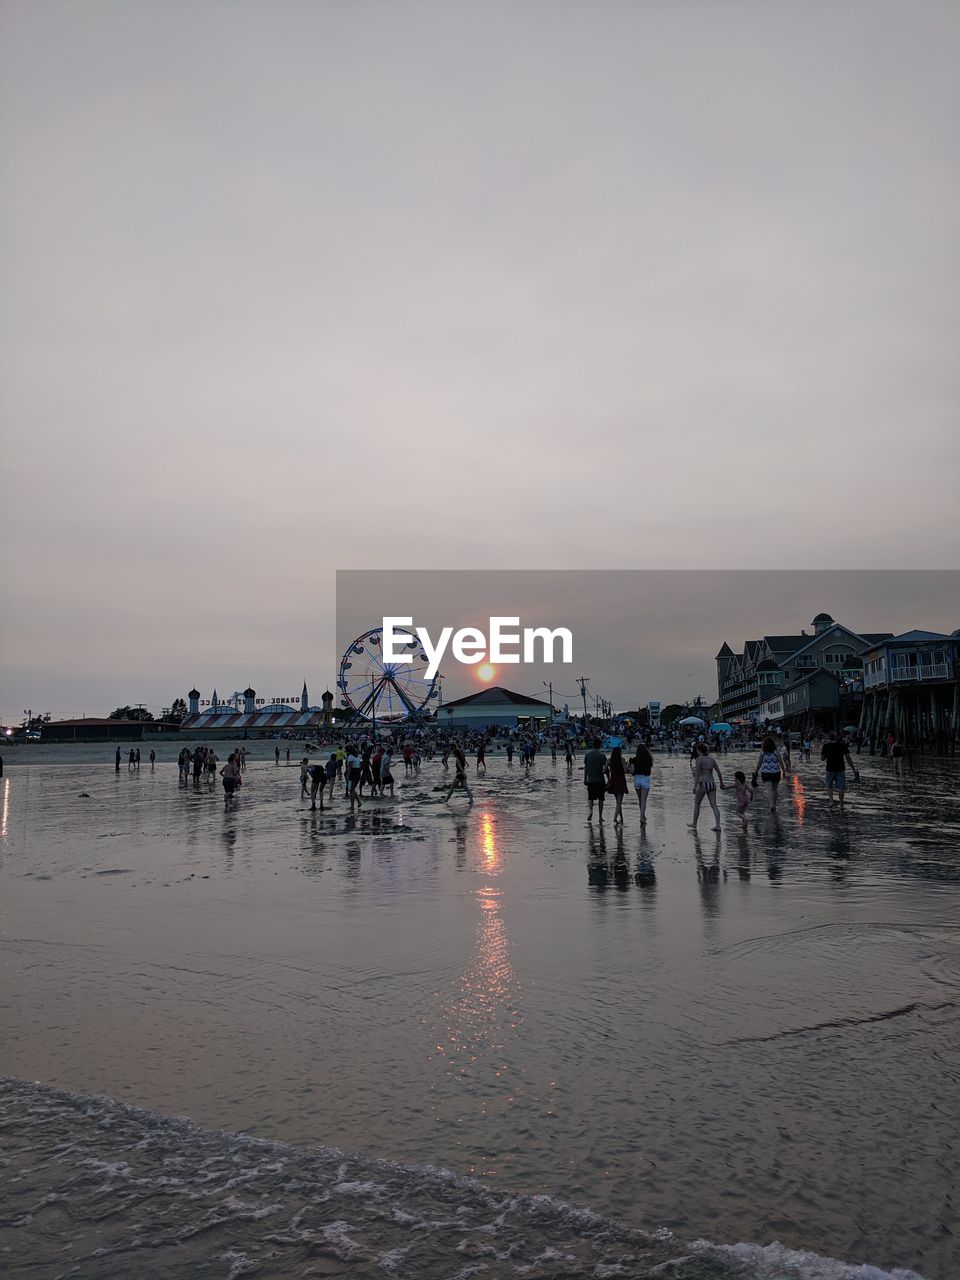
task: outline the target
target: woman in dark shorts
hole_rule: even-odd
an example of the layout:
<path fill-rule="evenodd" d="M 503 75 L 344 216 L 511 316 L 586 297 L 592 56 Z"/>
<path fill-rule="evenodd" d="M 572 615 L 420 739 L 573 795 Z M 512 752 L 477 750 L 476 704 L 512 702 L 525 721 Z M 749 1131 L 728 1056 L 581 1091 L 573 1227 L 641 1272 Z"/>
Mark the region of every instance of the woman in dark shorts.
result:
<path fill-rule="evenodd" d="M 754 780 L 755 786 L 758 775 L 764 786 L 768 801 L 769 811 L 774 814 L 776 810 L 779 783 L 783 775 L 783 765 L 781 755 L 773 737 L 769 735 L 763 739 L 761 750 L 754 773 Z"/>
<path fill-rule="evenodd" d="M 615 798 L 615 810 L 614 823 L 624 824 L 622 806 L 624 797 L 627 793 L 628 787 L 621 748 L 617 746 L 612 749 L 609 765 L 607 792 Z"/>

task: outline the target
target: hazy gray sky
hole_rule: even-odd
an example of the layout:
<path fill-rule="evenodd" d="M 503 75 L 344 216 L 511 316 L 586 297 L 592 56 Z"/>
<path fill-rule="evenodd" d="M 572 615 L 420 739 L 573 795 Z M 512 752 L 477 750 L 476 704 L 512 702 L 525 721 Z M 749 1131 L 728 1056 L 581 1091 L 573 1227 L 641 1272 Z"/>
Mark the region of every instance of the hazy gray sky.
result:
<path fill-rule="evenodd" d="M 31 707 L 93 714 L 126 700 L 161 705 L 195 681 L 328 682 L 335 567 L 955 566 L 958 562 L 957 479 L 960 46 L 960 7 L 931 1 L 572 3 L 343 3 L 6 0 L 0 9 L 0 351 L 3 716 Z"/>
<path fill-rule="evenodd" d="M 814 634 L 811 620 L 824 610 L 856 632 L 901 632 L 917 627 L 949 633 L 960 626 L 960 571 L 594 571 L 589 572 L 451 571 L 415 572 L 365 571 L 337 574 L 337 656 L 386 614 L 403 613 L 425 628 L 435 644 L 443 626 L 477 626 L 488 636 L 490 616 L 518 616 L 522 626 L 568 627 L 573 635 L 573 662 L 545 665 L 503 664 L 493 682 L 523 693 L 544 697 L 543 681 L 553 682 L 555 706 L 573 700 L 578 676 L 588 676 L 590 692 L 625 710 L 658 698 L 666 702 L 702 695 L 711 701 L 717 695 L 715 655 L 725 641 L 739 652 L 746 640 L 768 635 Z M 480 689 L 475 669 L 457 662 L 449 649 L 441 667 L 445 701 Z M 263 690 L 265 694 L 299 692 L 297 687 Z M 323 690 L 310 690 L 315 701 Z"/>

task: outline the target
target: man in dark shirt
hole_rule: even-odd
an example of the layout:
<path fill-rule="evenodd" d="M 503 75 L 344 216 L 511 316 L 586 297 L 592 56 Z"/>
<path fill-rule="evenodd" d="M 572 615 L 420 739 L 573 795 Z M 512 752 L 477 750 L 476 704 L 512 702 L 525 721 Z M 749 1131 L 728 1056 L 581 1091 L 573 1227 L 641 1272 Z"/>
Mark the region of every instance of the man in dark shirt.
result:
<path fill-rule="evenodd" d="M 583 779 L 588 791 L 589 806 L 588 821 L 592 820 L 594 803 L 597 802 L 599 819 L 602 823 L 604 801 L 606 790 L 606 774 L 607 758 L 599 748 L 599 741 L 595 739 L 590 750 L 586 751 L 583 758 Z"/>
<path fill-rule="evenodd" d="M 846 743 L 834 733 L 830 733 L 828 741 L 822 747 L 821 756 L 826 766 L 826 782 L 828 787 L 830 807 L 835 807 L 834 788 L 838 793 L 840 809 L 844 807 L 846 782 L 845 773 L 845 764 L 849 763 L 854 775 L 855 781 L 859 781 L 859 774 L 851 758 Z"/>

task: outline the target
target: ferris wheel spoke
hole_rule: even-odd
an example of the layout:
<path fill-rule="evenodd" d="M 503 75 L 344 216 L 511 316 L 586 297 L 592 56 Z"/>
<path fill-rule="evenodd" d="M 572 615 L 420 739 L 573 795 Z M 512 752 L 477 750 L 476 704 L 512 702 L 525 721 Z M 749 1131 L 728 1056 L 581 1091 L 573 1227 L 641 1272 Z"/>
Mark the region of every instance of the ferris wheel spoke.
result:
<path fill-rule="evenodd" d="M 402 703 L 409 714 L 413 714 L 416 709 L 415 705 L 397 682 L 394 677 L 388 675 L 387 680 L 394 690 Z"/>
<path fill-rule="evenodd" d="M 367 709 L 375 706 L 378 697 L 387 681 L 388 677 L 384 676 L 379 682 L 372 683 L 370 690 L 360 704 L 355 707 L 358 714 L 363 715 L 367 714 Z"/>

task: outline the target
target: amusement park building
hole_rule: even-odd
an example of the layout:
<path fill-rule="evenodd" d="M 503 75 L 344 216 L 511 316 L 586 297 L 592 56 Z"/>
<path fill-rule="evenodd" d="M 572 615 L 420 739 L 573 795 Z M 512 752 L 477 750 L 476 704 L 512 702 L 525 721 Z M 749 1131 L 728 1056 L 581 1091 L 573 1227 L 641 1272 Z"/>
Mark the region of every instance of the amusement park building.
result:
<path fill-rule="evenodd" d="M 494 686 L 468 696 L 445 703 L 437 711 L 437 725 L 447 728 L 471 728 L 478 729 L 489 726 L 502 726 L 515 728 L 536 723 L 548 723 L 552 717 L 552 709 L 549 703 L 514 692 L 499 686 Z"/>
<path fill-rule="evenodd" d="M 265 704 L 263 699 L 257 700 L 255 690 L 248 687 L 243 693 L 225 701 L 220 701 L 215 690 L 210 700 L 201 707 L 199 690 L 193 688 L 189 694 L 189 710 L 180 727 L 182 732 L 190 734 L 212 733 L 223 736 L 274 734 L 292 732 L 315 731 L 333 723 L 333 694 L 328 690 L 322 695 L 320 707 L 310 706 L 306 684 L 304 684 L 299 708 L 291 704 L 280 702 Z"/>

